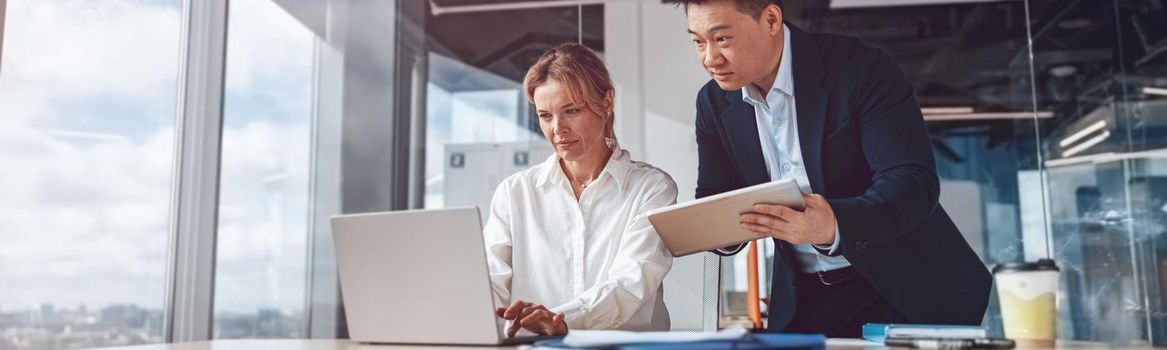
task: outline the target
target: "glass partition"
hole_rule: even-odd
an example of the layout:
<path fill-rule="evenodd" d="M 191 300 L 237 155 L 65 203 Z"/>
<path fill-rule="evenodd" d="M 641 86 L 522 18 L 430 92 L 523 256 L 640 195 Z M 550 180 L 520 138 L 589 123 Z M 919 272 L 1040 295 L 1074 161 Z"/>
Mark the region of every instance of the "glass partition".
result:
<path fill-rule="evenodd" d="M 1055 112 L 1057 116 L 1041 123 L 1047 135 L 1041 150 L 1047 166 L 1051 252 L 1062 268 L 1060 335 L 1068 339 L 1095 340 L 1121 345 L 1167 345 L 1167 314 L 1164 309 L 1167 275 L 1163 234 L 1167 231 L 1167 190 L 1163 181 L 1167 173 L 1163 160 L 1167 141 L 1161 125 L 1167 115 L 1167 90 L 1167 4 L 1153 0 L 1109 1 L 1073 1 L 1030 0 L 1035 71 L 1038 84 L 1036 103 Z"/>
<path fill-rule="evenodd" d="M 1025 3 L 1021 1 L 980 2 L 926 2 L 916 5 L 879 2 L 786 2 L 784 9 L 787 20 L 804 30 L 841 34 L 861 38 L 887 52 L 905 71 L 913 85 L 927 125 L 941 183 L 940 203 L 950 215 L 969 244 L 987 266 L 1025 257 L 1027 236 L 1043 242 L 1041 182 L 1036 153 L 1038 138 L 1036 120 L 1053 117 L 1048 110 L 1034 108 L 1029 55 Z M 999 324 L 999 311 L 994 300 L 986 316 L 988 326 Z M 1035 219 L 1023 215 L 1030 206 L 1038 210 Z M 773 259 L 773 247 L 767 247 L 767 264 Z"/>
<path fill-rule="evenodd" d="M 604 55 L 603 5 L 570 6 L 554 5 L 519 8 L 502 1 L 484 6 L 468 6 L 460 1 L 436 1 L 428 10 L 426 26 L 429 67 L 425 93 L 426 99 L 424 208 L 435 208 L 474 205 L 484 211 L 488 208 L 496 186 L 509 175 L 545 161 L 552 151 L 539 128 L 532 108 L 522 88 L 522 81 L 527 70 L 544 51 L 567 42 L 579 42 Z M 491 41 L 475 34 L 482 28 L 490 28 Z"/>

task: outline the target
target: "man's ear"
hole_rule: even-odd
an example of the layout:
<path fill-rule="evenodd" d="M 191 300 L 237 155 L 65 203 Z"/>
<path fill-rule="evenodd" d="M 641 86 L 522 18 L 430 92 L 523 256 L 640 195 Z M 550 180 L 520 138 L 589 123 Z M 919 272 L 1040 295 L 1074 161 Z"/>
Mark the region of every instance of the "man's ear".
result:
<path fill-rule="evenodd" d="M 775 35 L 780 34 L 783 23 L 783 14 L 782 10 L 779 6 L 771 4 L 766 7 L 761 14 L 761 18 L 767 25 L 771 35 Z"/>

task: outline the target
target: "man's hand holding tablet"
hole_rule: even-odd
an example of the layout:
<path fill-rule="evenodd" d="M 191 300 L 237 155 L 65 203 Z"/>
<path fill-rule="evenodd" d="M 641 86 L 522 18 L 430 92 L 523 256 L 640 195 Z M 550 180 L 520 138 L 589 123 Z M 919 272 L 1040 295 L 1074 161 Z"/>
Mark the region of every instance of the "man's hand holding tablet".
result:
<path fill-rule="evenodd" d="M 819 194 L 802 194 L 805 207 L 802 211 L 785 205 L 760 203 L 754 205 L 753 212 L 741 214 L 741 228 L 752 232 L 760 236 L 768 236 L 794 244 L 803 244 L 830 245 L 835 242 L 836 222 L 834 213 L 826 199 Z"/>
<path fill-rule="evenodd" d="M 830 224 L 830 231 L 824 243 L 829 245 L 834 236 L 834 215 L 824 198 L 816 195 L 802 195 L 794 179 L 783 179 L 727 192 L 656 210 L 647 214 L 650 221 L 673 256 L 677 257 L 734 245 L 766 237 L 774 237 L 786 240 L 780 236 L 809 242 L 823 240 L 819 237 L 824 225 Z M 816 222 L 824 215 L 830 215 L 830 221 Z"/>

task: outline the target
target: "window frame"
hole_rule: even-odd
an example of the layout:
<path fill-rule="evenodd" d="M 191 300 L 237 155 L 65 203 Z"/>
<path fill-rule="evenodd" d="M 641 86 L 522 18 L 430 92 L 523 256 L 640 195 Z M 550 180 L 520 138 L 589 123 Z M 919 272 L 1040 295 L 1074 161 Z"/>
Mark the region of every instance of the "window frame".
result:
<path fill-rule="evenodd" d="M 172 187 L 165 322 L 163 329 L 164 339 L 168 342 L 184 342 L 209 340 L 212 334 L 215 258 L 218 213 L 221 142 L 228 0 L 186 0 L 183 4 L 182 42 L 176 127 L 176 144 Z"/>

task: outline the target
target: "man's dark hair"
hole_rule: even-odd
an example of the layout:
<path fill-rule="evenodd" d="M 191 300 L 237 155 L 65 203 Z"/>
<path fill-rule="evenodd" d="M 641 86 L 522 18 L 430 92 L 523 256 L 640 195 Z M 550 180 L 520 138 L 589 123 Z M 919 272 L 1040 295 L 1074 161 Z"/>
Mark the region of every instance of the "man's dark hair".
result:
<path fill-rule="evenodd" d="M 734 2 L 738 11 L 749 15 L 756 20 L 759 19 L 764 9 L 773 4 L 782 7 L 782 0 L 729 0 Z M 684 7 L 686 13 L 691 5 L 698 5 L 710 0 L 663 0 L 664 3 L 671 3 Z"/>

